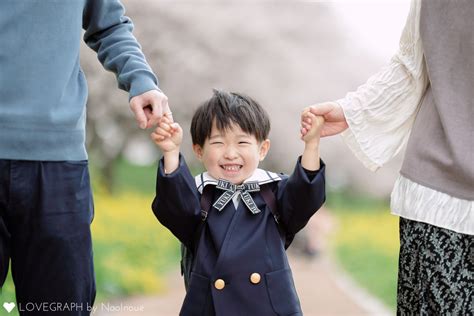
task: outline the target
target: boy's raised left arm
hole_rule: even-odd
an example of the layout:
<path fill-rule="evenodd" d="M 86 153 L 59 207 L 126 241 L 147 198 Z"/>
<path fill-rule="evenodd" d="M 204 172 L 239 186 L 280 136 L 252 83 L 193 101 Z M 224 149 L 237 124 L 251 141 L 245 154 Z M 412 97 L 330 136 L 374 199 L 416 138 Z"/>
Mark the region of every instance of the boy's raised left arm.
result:
<path fill-rule="evenodd" d="M 321 131 L 324 124 L 324 118 L 321 116 L 317 116 L 312 113 L 309 109 L 305 109 L 301 116 L 301 124 L 302 128 L 301 133 L 301 138 L 305 143 L 305 147 L 302 155 L 301 162 L 303 168 L 310 171 L 316 171 L 320 169 L 320 153 L 319 148 Z M 303 128 L 307 131 L 303 137 Z"/>
<path fill-rule="evenodd" d="M 282 222 L 288 234 L 294 234 L 304 227 L 313 214 L 322 206 L 325 200 L 325 167 L 320 158 L 319 150 L 320 138 L 320 134 L 324 121 L 322 117 L 315 116 L 309 110 L 302 112 L 301 119 L 302 130 L 306 128 L 305 135 L 300 138 L 305 142 L 305 147 L 303 153 L 290 177 L 279 183 L 277 197 L 278 207 Z"/>

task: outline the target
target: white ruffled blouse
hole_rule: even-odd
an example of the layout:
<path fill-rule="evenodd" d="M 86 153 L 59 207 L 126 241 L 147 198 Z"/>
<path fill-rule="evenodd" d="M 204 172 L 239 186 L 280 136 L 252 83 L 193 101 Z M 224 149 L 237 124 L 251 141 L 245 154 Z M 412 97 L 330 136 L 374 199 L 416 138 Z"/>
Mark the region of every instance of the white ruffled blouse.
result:
<path fill-rule="evenodd" d="M 354 92 L 348 93 L 346 97 L 337 101 L 342 106 L 349 128 L 341 134 L 344 140 L 354 153 L 369 170 L 375 171 L 397 154 L 407 142 L 413 124 L 424 94 L 429 83 L 420 34 L 420 16 L 421 0 L 413 0 L 407 21 L 400 40 L 400 48 L 389 64 L 371 78 Z M 460 199 L 418 184 L 400 175 L 395 184 L 391 197 L 391 208 L 393 214 L 412 220 L 423 222 L 465 234 L 474 235 L 474 201 Z"/>

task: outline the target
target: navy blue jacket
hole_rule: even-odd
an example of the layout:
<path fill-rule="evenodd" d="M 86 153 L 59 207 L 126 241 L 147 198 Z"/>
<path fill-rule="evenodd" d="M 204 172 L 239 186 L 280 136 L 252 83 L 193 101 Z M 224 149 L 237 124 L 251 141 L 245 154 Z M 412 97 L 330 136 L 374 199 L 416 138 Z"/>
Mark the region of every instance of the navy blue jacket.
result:
<path fill-rule="evenodd" d="M 272 214 L 258 191 L 251 194 L 261 212 L 253 215 L 241 200 L 236 210 L 231 201 L 220 213 L 215 209 L 211 209 L 200 235 L 197 239 L 196 232 L 201 222 L 200 194 L 197 189 L 195 180 L 181 156 L 178 169 L 171 174 L 165 175 L 162 159 L 158 170 L 156 194 L 152 207 L 157 218 L 165 226 L 183 243 L 192 249 L 197 249 L 188 290 L 180 314 L 185 316 L 196 315 L 250 316 L 287 315 L 302 315 L 301 309 L 284 246 L 284 241 Z M 276 197 L 281 225 L 287 233 L 294 234 L 303 228 L 314 213 L 321 207 L 325 200 L 325 188 L 324 165 L 322 161 L 320 170 L 310 179 L 298 161 L 292 176 L 283 176 L 281 181 L 269 183 Z M 215 189 L 213 201 L 218 198 L 223 191 Z M 251 282 L 250 275 L 257 273 L 257 282 Z M 220 288 L 224 282 L 223 289 L 216 289 L 216 280 L 220 280 Z"/>

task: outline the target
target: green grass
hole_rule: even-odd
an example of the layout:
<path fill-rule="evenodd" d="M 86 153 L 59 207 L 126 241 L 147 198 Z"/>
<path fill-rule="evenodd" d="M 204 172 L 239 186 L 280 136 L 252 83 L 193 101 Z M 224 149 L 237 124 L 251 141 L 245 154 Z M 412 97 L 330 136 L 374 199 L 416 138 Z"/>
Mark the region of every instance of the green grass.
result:
<path fill-rule="evenodd" d="M 125 192 L 134 192 L 147 195 L 154 195 L 155 191 L 155 186 L 158 163 L 158 161 L 152 165 L 144 166 L 140 166 L 134 165 L 124 159 L 119 159 L 115 164 L 115 172 L 114 176 L 116 180 L 114 184 L 113 193 L 118 194 Z M 92 165 L 91 170 L 92 177 L 96 180 L 94 184 L 98 184 L 101 182 L 98 170 Z M 192 174 L 197 174 L 203 171 L 202 166 L 196 166 L 190 165 L 190 167 Z"/>
<path fill-rule="evenodd" d="M 12 315 L 17 316 L 16 307 L 11 313 L 7 313 L 5 309 L 3 307 L 4 302 L 16 302 L 15 294 L 13 284 L 10 273 L 9 273 L 7 277 L 7 279 L 0 293 L 0 314 L 1 316 L 6 315 Z"/>
<path fill-rule="evenodd" d="M 116 169 L 116 176 L 117 180 L 116 185 L 117 192 L 138 192 L 149 195 L 154 195 L 155 189 L 155 185 L 157 170 L 158 163 L 148 166 L 137 166 L 130 164 L 127 160 L 122 159 L 117 162 Z"/>
<path fill-rule="evenodd" d="M 398 237 L 398 218 L 390 214 L 389 207 L 386 201 L 380 201 L 366 198 L 354 197 L 349 194 L 335 194 L 328 198 L 329 203 L 328 207 L 334 212 L 339 224 L 337 230 L 334 234 L 333 251 L 340 264 L 359 285 L 378 298 L 391 309 L 396 310 L 396 294 L 399 244 Z"/>

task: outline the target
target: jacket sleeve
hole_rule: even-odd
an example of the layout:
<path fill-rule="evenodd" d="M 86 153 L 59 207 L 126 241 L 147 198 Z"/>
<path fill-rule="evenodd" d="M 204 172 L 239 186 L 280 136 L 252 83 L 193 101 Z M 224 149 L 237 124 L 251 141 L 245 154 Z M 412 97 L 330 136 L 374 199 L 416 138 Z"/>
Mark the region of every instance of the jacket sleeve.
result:
<path fill-rule="evenodd" d="M 367 168 L 374 171 L 387 162 L 399 152 L 407 142 L 412 126 L 426 90 L 429 83 L 420 33 L 419 29 L 421 0 L 413 0 L 406 24 L 401 37 L 399 50 L 391 60 L 389 64 L 374 75 L 354 92 L 348 93 L 344 98 L 337 101 L 343 109 L 349 128 L 341 134 L 345 142 L 351 149 L 356 156 Z"/>
<path fill-rule="evenodd" d="M 104 68 L 116 74 L 119 88 L 129 92 L 130 98 L 153 89 L 158 90 L 158 82 L 146 60 L 136 39 L 132 34 L 133 26 L 132 22 L 128 17 L 124 16 L 124 8 L 119 0 L 87 0 L 83 13 L 83 27 L 85 31 L 84 40 L 88 46 L 97 52 L 98 58 Z"/>
<path fill-rule="evenodd" d="M 326 198 L 325 189 L 325 164 L 321 159 L 320 164 L 320 168 L 316 174 L 310 179 L 304 170 L 301 164 L 301 156 L 298 160 L 293 173 L 287 178 L 279 182 L 277 196 L 278 209 L 281 221 L 288 235 L 289 234 L 295 234 L 305 226 L 309 220 L 323 204 Z"/>
<path fill-rule="evenodd" d="M 189 170 L 183 157 L 181 155 L 178 169 L 169 174 L 164 174 L 164 162 L 161 158 L 157 172 L 156 191 L 156 195 L 152 204 L 152 209 L 159 222 L 169 229 L 181 242 L 190 248 L 195 237 L 195 233 L 201 221 L 200 200 L 200 196 L 197 190 L 194 179 Z"/>

